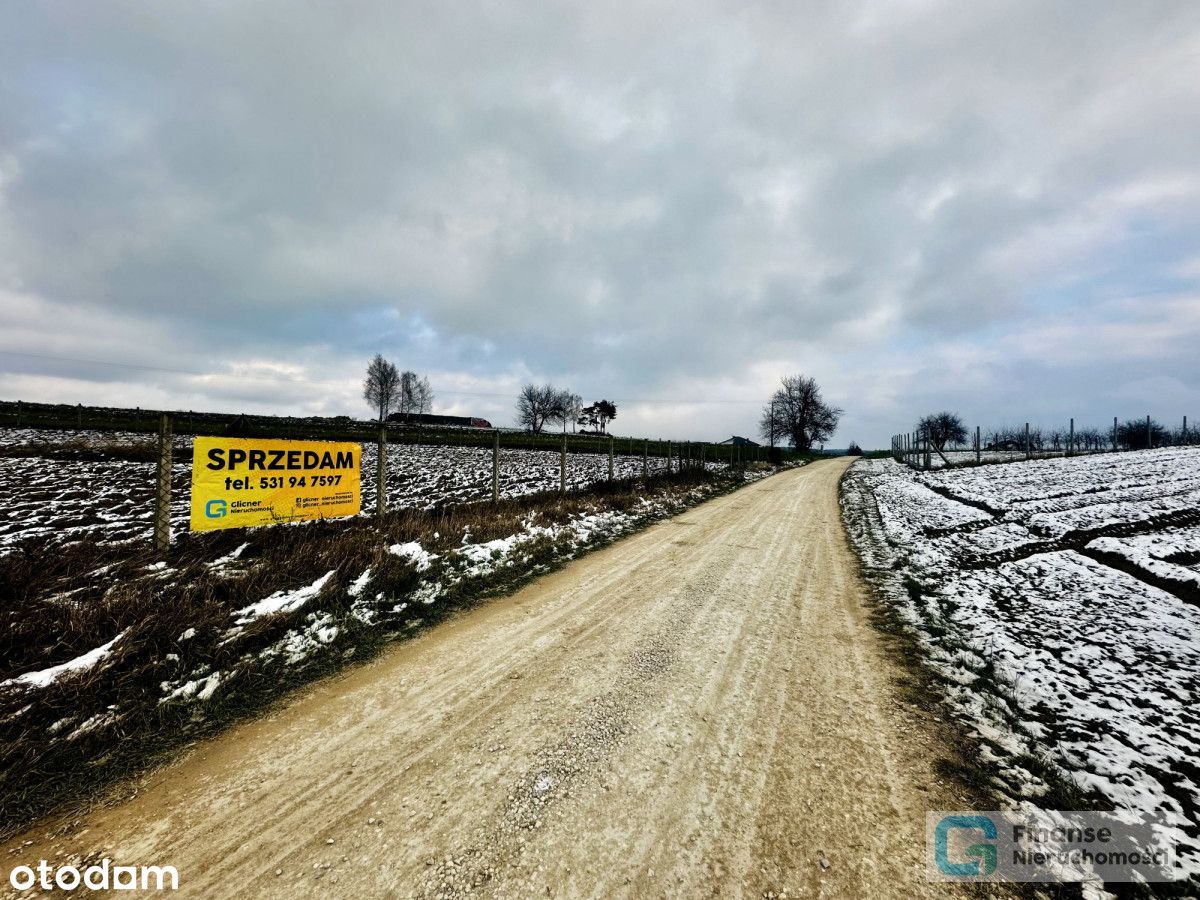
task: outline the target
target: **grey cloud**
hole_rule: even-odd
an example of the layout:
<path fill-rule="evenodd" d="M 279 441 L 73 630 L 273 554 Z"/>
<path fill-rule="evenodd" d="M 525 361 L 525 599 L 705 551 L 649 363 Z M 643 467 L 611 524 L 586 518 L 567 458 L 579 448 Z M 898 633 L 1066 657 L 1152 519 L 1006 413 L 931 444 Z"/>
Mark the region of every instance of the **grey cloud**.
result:
<path fill-rule="evenodd" d="M 718 382 L 764 391 L 763 364 L 789 369 L 873 365 L 961 341 L 985 356 L 1010 329 L 1073 306 L 1081 324 L 1106 314 L 1101 299 L 1141 293 L 1164 261 L 1140 259 L 1130 233 L 1148 222 L 1175 250 L 1175 268 L 1199 255 L 1200 185 L 1186 180 L 1200 151 L 1200 7 L 1184 2 L 1081 8 L 1072 3 L 739 5 L 646 3 L 627 9 L 494 3 L 471 11 L 439 4 L 354 3 L 315 8 L 265 2 L 203 7 L 110 3 L 30 5 L 10 12 L 0 43 L 0 275 L 11 289 L 171 334 L 180 356 L 218 372 L 245 358 L 293 360 L 323 371 L 353 370 L 353 361 L 379 348 L 428 369 L 508 379 L 522 371 L 617 395 L 686 398 Z M 878 410 L 871 398 L 847 397 L 870 411 L 859 440 L 886 439 L 885 418 L 909 419 L 908 398 Z M 998 392 L 1034 389 L 1029 371 L 993 370 Z M 90 355 L 142 359 L 146 348 L 116 337 Z M 754 412 L 725 410 L 709 424 L 748 432 Z M 54 320 L 15 346 L 54 345 Z M 1195 367 L 1174 356 L 1185 390 L 1197 391 Z M 264 386 L 259 402 L 283 404 L 282 394 Z M 1130 361 L 1127 383 L 1150 384 Z M 9 372 L 37 372 L 1 358 Z"/>

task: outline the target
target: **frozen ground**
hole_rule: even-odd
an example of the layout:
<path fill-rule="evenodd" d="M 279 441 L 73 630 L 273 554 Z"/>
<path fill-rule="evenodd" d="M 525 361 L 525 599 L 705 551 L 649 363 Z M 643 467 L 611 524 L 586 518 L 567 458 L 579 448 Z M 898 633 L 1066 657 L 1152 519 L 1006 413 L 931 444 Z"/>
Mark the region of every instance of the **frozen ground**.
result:
<path fill-rule="evenodd" d="M 62 540 L 89 539 L 108 543 L 148 537 L 151 526 L 155 463 L 142 461 L 53 458 L 42 455 L 0 456 L 0 553 L 26 539 L 49 535 Z M 430 508 L 445 504 L 485 500 L 491 497 L 492 450 L 484 448 L 395 444 L 388 446 L 388 496 L 390 508 Z M 556 451 L 501 448 L 500 495 L 509 498 L 558 488 L 560 456 Z M 75 446 L 116 441 L 136 446 L 146 444 L 146 435 L 0 429 L 0 451 L 24 445 Z M 190 477 L 191 438 L 176 438 L 174 449 L 172 519 L 175 529 L 187 529 Z M 607 479 L 607 454 L 569 453 L 566 480 L 571 490 Z M 365 444 L 362 467 L 362 508 L 366 514 L 375 508 L 376 446 Z M 624 478 L 642 474 L 642 456 L 615 456 L 613 477 Z M 650 457 L 647 468 L 652 472 L 665 468 L 665 459 Z M 520 436 L 506 436 L 501 440 L 518 441 Z"/>
<path fill-rule="evenodd" d="M 942 468 L 948 465 L 952 467 L 977 462 L 977 455 L 975 449 L 955 449 L 946 451 L 942 454 L 930 452 L 930 466 L 934 469 Z M 1024 450 L 1000 450 L 982 449 L 978 455 L 978 461 L 991 463 L 1002 462 L 1025 461 L 1027 456 Z M 1062 450 L 1033 450 L 1031 454 L 1034 459 L 1057 459 L 1066 457 L 1066 452 Z M 1099 454 L 1108 451 L 1076 451 L 1077 455 L 1090 454 Z"/>
<path fill-rule="evenodd" d="M 999 764 L 1005 792 L 1015 801 L 1052 806 L 1042 763 L 1049 762 L 1085 792 L 1120 809 L 1174 812 L 1180 824 L 1177 836 L 1185 869 L 1195 878 L 1200 869 L 1200 567 L 1200 448 L 1176 448 L 916 473 L 890 460 L 861 461 L 846 476 L 843 515 L 870 577 L 916 633 L 929 662 L 944 676 L 951 700 L 979 736 L 985 756 Z"/>

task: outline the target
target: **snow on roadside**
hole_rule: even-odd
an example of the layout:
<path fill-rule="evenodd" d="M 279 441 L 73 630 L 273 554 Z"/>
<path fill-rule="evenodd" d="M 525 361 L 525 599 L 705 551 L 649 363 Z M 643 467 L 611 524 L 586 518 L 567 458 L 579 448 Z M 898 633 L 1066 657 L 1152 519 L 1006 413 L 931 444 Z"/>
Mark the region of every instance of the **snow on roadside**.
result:
<path fill-rule="evenodd" d="M 233 616 L 237 617 L 235 624 L 239 626 L 245 626 L 260 618 L 268 615 L 291 612 L 299 608 L 319 594 L 329 580 L 336 574 L 336 570 L 331 570 L 311 584 L 298 589 L 279 591 L 255 603 L 234 612 Z"/>
<path fill-rule="evenodd" d="M 414 541 L 401 544 L 396 544 L 389 547 L 389 552 L 403 559 L 407 559 L 413 563 L 417 572 L 427 571 L 438 558 L 438 556 L 425 551 L 419 542 Z"/>
<path fill-rule="evenodd" d="M 847 473 L 842 498 L 844 520 L 867 573 L 885 600 L 911 628 L 927 662 L 944 678 L 949 702 L 981 741 L 985 758 L 995 762 L 1010 801 L 1038 803 L 1049 787 L 1025 765 L 1030 756 L 1050 762 L 1083 789 L 1129 811 L 1174 813 L 1188 827 L 1175 833 L 1186 872 L 1200 876 L 1200 776 L 1193 761 L 1200 756 L 1200 608 L 1179 595 L 1104 564 L 1103 553 L 1119 556 L 1139 571 L 1181 581 L 1196 578 L 1200 531 L 1194 526 L 1159 528 L 1155 520 L 1175 522 L 1200 510 L 1193 491 L 1200 476 L 1200 450 L 1182 449 L 1018 463 L 974 469 L 917 473 L 889 460 L 860 461 Z M 1125 528 L 1121 537 L 1084 538 L 1062 544 L 1101 526 Z M 921 502 L 926 490 L 941 502 Z M 944 508 L 962 498 L 958 512 Z"/>
<path fill-rule="evenodd" d="M 194 680 L 188 681 L 176 687 L 164 681 L 161 687 L 165 695 L 160 702 L 166 702 L 184 699 L 195 699 L 199 701 L 207 701 L 214 695 L 222 680 L 222 673 L 218 672 Z"/>
<path fill-rule="evenodd" d="M 38 671 L 25 673 L 0 682 L 0 689 L 9 688 L 45 688 L 67 675 L 81 673 L 95 668 L 109 655 L 113 647 L 128 633 L 123 631 L 108 642 L 69 661 Z"/>

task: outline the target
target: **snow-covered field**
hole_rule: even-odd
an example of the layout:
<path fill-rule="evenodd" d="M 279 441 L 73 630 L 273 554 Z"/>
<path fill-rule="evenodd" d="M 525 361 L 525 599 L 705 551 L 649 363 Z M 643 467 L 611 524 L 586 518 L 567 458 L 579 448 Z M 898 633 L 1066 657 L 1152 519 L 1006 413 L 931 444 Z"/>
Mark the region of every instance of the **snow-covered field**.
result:
<path fill-rule="evenodd" d="M 151 528 L 155 463 L 134 461 L 61 459 L 32 455 L 0 457 L 0 553 L 24 539 L 48 535 L 63 540 L 82 539 L 115 542 L 147 537 Z M 396 444 L 388 446 L 388 507 L 429 509 L 438 505 L 486 500 L 491 498 L 492 450 L 484 448 Z M 555 451 L 501 448 L 500 487 L 502 497 L 510 498 L 559 488 L 560 455 Z M 135 445 L 148 441 L 145 435 L 80 432 L 48 432 L 25 429 L 0 429 L 0 449 L 40 444 L 69 445 L 121 441 Z M 174 528 L 187 529 L 191 463 L 191 438 L 177 438 L 174 447 L 172 518 Z M 567 461 L 567 484 L 570 491 L 607 479 L 607 454 L 571 453 Z M 362 508 L 366 514 L 375 508 L 376 445 L 365 443 L 362 467 Z M 642 474 L 642 457 L 616 455 L 614 462 L 614 478 L 626 478 Z M 650 457 L 648 468 L 652 473 L 666 468 L 665 459 Z"/>
<path fill-rule="evenodd" d="M 977 456 L 975 449 L 951 449 L 941 454 L 930 452 L 930 467 L 936 469 L 971 464 L 978 461 L 988 463 L 1023 461 L 1027 460 L 1025 450 L 998 450 L 982 449 Z M 1057 450 L 1034 450 L 1031 454 L 1034 459 L 1054 459 L 1067 457 L 1065 451 Z M 1091 453 L 1099 453 L 1107 451 L 1077 451 L 1077 454 Z"/>
<path fill-rule="evenodd" d="M 985 757 L 999 765 L 1005 793 L 1015 802 L 1041 803 L 1048 785 L 1031 770 L 1033 757 L 1051 762 L 1085 792 L 1123 809 L 1175 813 L 1181 861 L 1191 877 L 1200 873 L 1200 598 L 1200 448 L 1171 449 L 1022 462 L 978 468 L 915 472 L 889 460 L 859 461 L 848 474 L 843 493 L 844 519 L 871 578 L 916 634 L 930 664 L 945 678 L 950 700 L 979 736 Z"/>

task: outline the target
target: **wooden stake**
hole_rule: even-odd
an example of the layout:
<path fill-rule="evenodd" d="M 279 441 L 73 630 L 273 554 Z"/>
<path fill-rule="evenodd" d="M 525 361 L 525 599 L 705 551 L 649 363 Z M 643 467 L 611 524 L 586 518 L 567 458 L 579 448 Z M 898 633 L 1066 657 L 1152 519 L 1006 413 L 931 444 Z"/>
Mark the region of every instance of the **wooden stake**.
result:
<path fill-rule="evenodd" d="M 387 449 L 386 426 L 381 424 L 379 428 L 377 447 L 377 493 L 376 514 L 381 523 L 385 515 L 387 506 L 386 487 Z"/>
<path fill-rule="evenodd" d="M 493 454 L 492 479 L 492 501 L 498 503 L 500 498 L 500 491 L 499 487 L 500 475 L 500 434 L 498 428 L 494 431 Z"/>
<path fill-rule="evenodd" d="M 159 451 L 157 463 L 156 494 L 154 525 L 154 537 L 155 549 L 161 555 L 168 551 L 171 539 L 170 512 L 172 456 L 172 417 L 165 412 L 161 417 L 159 433 Z"/>

